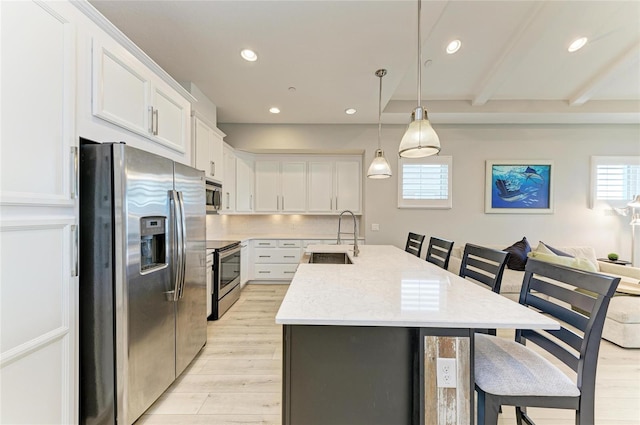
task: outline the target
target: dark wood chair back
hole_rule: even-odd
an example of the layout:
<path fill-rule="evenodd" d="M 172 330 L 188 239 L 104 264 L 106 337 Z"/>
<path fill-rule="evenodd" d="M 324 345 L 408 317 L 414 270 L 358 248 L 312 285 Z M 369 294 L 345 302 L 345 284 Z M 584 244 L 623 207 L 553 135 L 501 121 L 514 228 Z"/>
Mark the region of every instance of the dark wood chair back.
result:
<path fill-rule="evenodd" d="M 467 243 L 465 247 L 460 270 L 459 275 L 464 278 L 470 278 L 487 286 L 495 293 L 499 293 L 503 274 L 505 268 L 509 253 L 502 251 L 476 245 Z"/>
<path fill-rule="evenodd" d="M 516 406 L 516 418 L 518 423 L 533 423 L 527 412 L 526 407 L 539 407 L 569 409 L 576 410 L 576 425 L 591 425 L 595 423 L 594 410 L 596 369 L 603 327 L 610 300 L 619 284 L 620 278 L 580 270 L 533 259 L 528 259 L 526 266 L 519 302 L 561 322 L 559 330 L 517 330 L 514 344 L 534 343 L 574 371 L 576 380 L 569 379 L 577 384 L 576 395 L 539 394 L 525 396 L 522 389 L 511 395 L 507 390 L 496 394 L 487 392 L 477 384 L 478 398 L 478 424 L 497 424 L 499 407 L 503 405 Z M 483 372 L 491 375 L 500 373 L 503 369 Z M 526 377 L 517 377 L 517 381 L 526 383 Z M 516 364 L 521 368 L 523 363 L 515 359 Z M 537 374 L 533 367 L 528 373 Z"/>
<path fill-rule="evenodd" d="M 431 237 L 430 239 L 426 256 L 426 261 L 434 264 L 444 269 L 447 269 L 454 243 L 455 242 L 435 237 Z"/>
<path fill-rule="evenodd" d="M 406 244 L 405 251 L 410 253 L 420 258 L 422 246 L 426 235 L 422 235 L 410 232 L 408 236 Z"/>

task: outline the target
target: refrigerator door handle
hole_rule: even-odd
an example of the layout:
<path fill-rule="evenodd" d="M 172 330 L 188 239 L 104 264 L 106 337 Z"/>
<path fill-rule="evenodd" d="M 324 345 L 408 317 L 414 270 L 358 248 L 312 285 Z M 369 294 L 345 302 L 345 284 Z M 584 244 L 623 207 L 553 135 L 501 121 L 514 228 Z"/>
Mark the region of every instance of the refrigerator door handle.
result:
<path fill-rule="evenodd" d="M 182 298 L 184 293 L 184 289 L 186 277 L 186 253 L 187 249 L 186 242 L 186 221 L 184 204 L 184 200 L 182 192 L 177 192 L 178 200 L 179 201 L 180 215 L 181 219 L 179 225 L 181 228 L 181 235 L 180 242 L 182 258 L 181 260 L 180 277 L 180 286 L 178 299 Z"/>
<path fill-rule="evenodd" d="M 171 204 L 171 215 L 174 238 L 175 243 L 172 246 L 173 261 L 172 268 L 174 280 L 174 288 L 172 292 L 173 294 L 173 302 L 178 301 L 179 297 L 182 265 L 182 255 L 181 234 L 182 227 L 178 218 L 180 206 L 179 205 L 178 192 L 172 189 L 169 193 Z"/>

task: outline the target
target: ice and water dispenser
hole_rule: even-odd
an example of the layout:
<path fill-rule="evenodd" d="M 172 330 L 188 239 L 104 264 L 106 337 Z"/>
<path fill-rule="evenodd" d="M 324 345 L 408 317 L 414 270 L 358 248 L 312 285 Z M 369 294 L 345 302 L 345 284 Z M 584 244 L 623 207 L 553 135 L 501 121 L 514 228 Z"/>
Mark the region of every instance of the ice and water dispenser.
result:
<path fill-rule="evenodd" d="M 155 268 L 166 265 L 166 251 L 165 247 L 166 237 L 166 225 L 165 227 L 166 217 L 155 216 L 153 217 L 144 217 L 140 219 L 141 241 L 140 239 L 141 271 L 144 272 L 149 271 Z"/>

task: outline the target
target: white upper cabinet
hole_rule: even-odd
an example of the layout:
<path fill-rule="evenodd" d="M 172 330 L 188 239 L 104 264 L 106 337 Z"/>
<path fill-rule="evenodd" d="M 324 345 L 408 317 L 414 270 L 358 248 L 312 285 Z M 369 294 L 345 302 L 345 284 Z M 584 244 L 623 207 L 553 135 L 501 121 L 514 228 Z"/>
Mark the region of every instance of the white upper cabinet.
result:
<path fill-rule="evenodd" d="M 254 208 L 253 206 L 254 194 L 254 160 L 247 156 L 236 153 L 236 212 L 252 212 Z"/>
<path fill-rule="evenodd" d="M 336 211 L 350 210 L 355 213 L 361 212 L 361 188 L 362 174 L 360 161 L 351 161 L 339 160 L 335 162 L 335 207 Z"/>
<path fill-rule="evenodd" d="M 306 212 L 306 161 L 298 161 L 256 160 L 255 165 L 255 181 L 256 203 L 255 208 L 256 212 Z"/>
<path fill-rule="evenodd" d="M 218 133 L 197 116 L 194 116 L 195 168 L 199 169 L 205 172 L 205 177 L 210 180 L 214 180 L 222 184 L 224 176 L 223 151 L 223 139 Z"/>
<path fill-rule="evenodd" d="M 335 211 L 334 202 L 334 163 L 331 161 L 309 161 L 309 212 L 329 213 Z"/>
<path fill-rule="evenodd" d="M 0 180 L 1 203 L 5 204 L 72 205 L 77 186 L 71 173 L 74 168 L 76 140 L 75 130 L 76 54 L 75 27 L 50 4 L 26 2 L 2 2 L 2 46 L 1 50 L 2 58 L 2 118 L 0 168 L 3 176 Z"/>
<path fill-rule="evenodd" d="M 178 152 L 184 153 L 189 142 L 189 129 L 191 105 L 189 101 L 156 75 L 123 47 L 113 40 L 104 37 L 93 38 L 92 47 L 93 72 L 92 83 L 93 115 L 147 138 Z"/>
<path fill-rule="evenodd" d="M 279 161 L 271 160 L 255 160 L 255 183 L 256 199 L 255 210 L 258 212 L 275 212 L 280 210 Z"/>
<path fill-rule="evenodd" d="M 306 175 L 306 162 L 282 162 L 280 175 L 281 179 L 281 211 L 294 212 L 305 212 L 307 208 L 306 203 L 307 184 Z"/>
<path fill-rule="evenodd" d="M 361 213 L 362 164 L 359 159 L 348 160 L 338 159 L 321 159 L 309 162 L 309 212 L 318 213 L 335 213 L 345 210 L 350 210 L 355 213 Z"/>
<path fill-rule="evenodd" d="M 189 138 L 190 112 L 191 105 L 189 101 L 177 93 L 170 87 L 162 82 L 154 85 L 152 91 L 151 112 L 150 116 L 152 119 L 152 134 L 159 143 L 182 152 L 185 151 Z"/>
<path fill-rule="evenodd" d="M 223 166 L 224 174 L 222 191 L 223 195 L 222 200 L 222 207 L 221 212 L 236 212 L 236 157 L 232 149 L 225 145 L 223 148 Z"/>

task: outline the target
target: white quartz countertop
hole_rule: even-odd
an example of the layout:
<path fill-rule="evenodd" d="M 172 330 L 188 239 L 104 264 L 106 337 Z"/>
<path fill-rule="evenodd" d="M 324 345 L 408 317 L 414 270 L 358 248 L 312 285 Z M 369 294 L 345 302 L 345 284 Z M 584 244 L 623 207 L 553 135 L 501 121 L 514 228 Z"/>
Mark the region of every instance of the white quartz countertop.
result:
<path fill-rule="evenodd" d="M 392 246 L 365 245 L 360 247 L 360 255 L 354 258 L 351 245 L 314 245 L 307 248 L 307 252 L 348 252 L 353 264 L 300 264 L 277 314 L 275 323 L 284 324 L 313 325 L 426 327 L 451 328 L 506 328 L 559 329 L 558 322 L 436 266 Z"/>
<path fill-rule="evenodd" d="M 248 241 L 246 240 L 266 239 L 307 240 L 305 239 L 314 240 L 337 240 L 337 236 L 336 233 L 330 234 L 288 234 L 271 233 L 267 234 L 226 234 L 220 237 L 210 238 L 212 239 Z M 352 237 L 343 237 L 344 242 L 347 243 L 351 240 L 352 242 Z M 363 240 L 365 236 L 358 236 L 358 240 Z"/>

